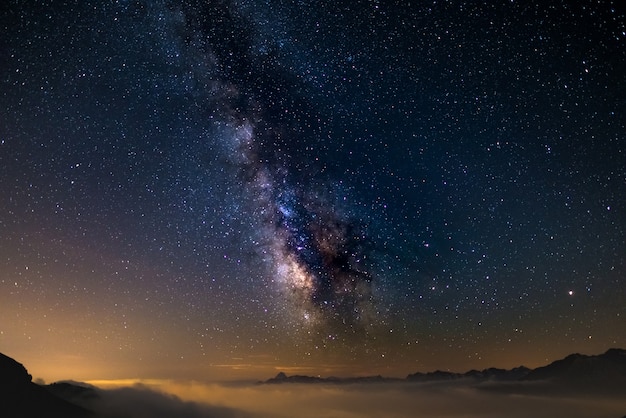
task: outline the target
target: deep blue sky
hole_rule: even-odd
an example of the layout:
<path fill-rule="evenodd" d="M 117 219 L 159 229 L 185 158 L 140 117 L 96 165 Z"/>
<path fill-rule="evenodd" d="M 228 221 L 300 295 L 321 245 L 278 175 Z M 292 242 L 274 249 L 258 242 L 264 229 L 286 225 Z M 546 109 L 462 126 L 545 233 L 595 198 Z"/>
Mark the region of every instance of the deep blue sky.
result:
<path fill-rule="evenodd" d="M 0 297 L 0 351 L 41 366 L 41 375 L 61 378 L 140 377 L 263 377 L 275 368 L 331 374 L 401 374 L 435 368 L 466 369 L 493 366 L 538 365 L 573 351 L 594 353 L 625 344 L 626 298 L 626 121 L 626 33 L 624 9 L 613 2 L 411 2 L 358 1 L 354 2 L 226 1 L 5 2 L 0 9 Z"/>

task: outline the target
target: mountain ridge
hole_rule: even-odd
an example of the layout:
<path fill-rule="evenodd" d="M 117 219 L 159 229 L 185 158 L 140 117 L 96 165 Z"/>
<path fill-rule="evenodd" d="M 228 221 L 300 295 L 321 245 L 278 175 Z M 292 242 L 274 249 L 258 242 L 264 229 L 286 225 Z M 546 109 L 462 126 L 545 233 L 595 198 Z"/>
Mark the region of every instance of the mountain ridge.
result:
<path fill-rule="evenodd" d="M 543 366 L 532 369 L 522 366 L 509 369 L 490 368 L 459 373 L 446 371 L 420 372 L 409 374 L 404 378 L 392 378 L 379 375 L 347 378 L 297 375 L 289 376 L 282 372 L 260 384 L 284 384 L 293 383 L 316 384 L 354 384 L 423 383 L 437 387 L 442 384 L 470 385 L 476 388 L 494 392 L 549 396 L 557 394 L 583 396 L 597 395 L 608 396 L 626 396 L 626 349 L 613 348 L 599 355 L 572 354 Z M 25 366 L 0 352 L 0 417 L 5 418 L 45 418 L 49 417 L 82 418 L 94 418 L 98 415 L 90 409 L 101 410 L 106 393 L 95 387 L 71 381 L 58 382 L 47 385 L 35 384 Z"/>
<path fill-rule="evenodd" d="M 597 355 L 571 354 L 562 359 L 556 360 L 546 365 L 531 369 L 524 366 L 519 366 L 511 369 L 489 368 L 481 370 L 471 370 L 461 373 L 437 370 L 430 372 L 416 372 L 408 375 L 404 378 L 389 378 L 378 375 L 372 376 L 342 378 L 299 375 L 293 375 L 289 376 L 281 371 L 274 377 L 258 383 L 265 384 L 302 383 L 331 383 L 335 384 L 348 383 L 389 382 L 438 382 L 445 381 L 468 380 L 476 382 L 517 382 L 552 381 L 569 385 L 577 385 L 589 383 L 610 383 L 617 382 L 626 384 L 626 350 L 618 348 L 611 348 L 604 353 Z"/>

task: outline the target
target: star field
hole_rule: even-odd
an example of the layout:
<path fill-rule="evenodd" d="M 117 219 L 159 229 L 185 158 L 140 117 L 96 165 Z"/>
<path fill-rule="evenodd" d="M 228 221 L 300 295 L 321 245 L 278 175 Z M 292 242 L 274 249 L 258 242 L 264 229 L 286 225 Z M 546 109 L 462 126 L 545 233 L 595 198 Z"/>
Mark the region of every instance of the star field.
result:
<path fill-rule="evenodd" d="M 326 374 L 367 374 L 404 375 L 421 369 L 534 366 L 575 351 L 593 353 L 626 344 L 626 117 L 626 20 L 623 5 L 609 1 L 502 2 L 442 1 L 417 2 L 351 1 L 124 1 L 103 2 L 9 1 L 0 6 L 0 279 L 0 351 L 28 361 L 46 378 L 184 377 L 197 379 L 263 377 L 276 368 Z"/>

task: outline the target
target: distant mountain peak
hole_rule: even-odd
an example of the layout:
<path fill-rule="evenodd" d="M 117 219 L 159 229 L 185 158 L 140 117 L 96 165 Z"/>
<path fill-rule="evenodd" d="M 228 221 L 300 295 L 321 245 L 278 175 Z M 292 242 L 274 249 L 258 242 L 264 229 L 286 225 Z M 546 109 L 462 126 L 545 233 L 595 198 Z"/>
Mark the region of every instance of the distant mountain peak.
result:
<path fill-rule="evenodd" d="M 279 372 L 274 378 L 276 380 L 282 380 L 287 379 L 287 375 L 283 372 Z"/>
<path fill-rule="evenodd" d="M 612 357 L 626 357 L 626 349 L 616 348 L 611 348 L 604 353 L 605 356 Z"/>

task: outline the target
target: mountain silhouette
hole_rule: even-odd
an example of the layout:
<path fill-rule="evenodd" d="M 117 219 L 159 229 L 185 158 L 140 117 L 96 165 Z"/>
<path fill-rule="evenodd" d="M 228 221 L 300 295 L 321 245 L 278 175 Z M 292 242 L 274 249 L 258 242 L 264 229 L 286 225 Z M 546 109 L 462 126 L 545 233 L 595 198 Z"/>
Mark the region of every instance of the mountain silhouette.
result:
<path fill-rule="evenodd" d="M 463 373 L 457 373 L 437 370 L 433 372 L 423 373 L 418 372 L 407 376 L 406 380 L 413 381 L 440 381 L 462 379 L 470 379 L 478 381 L 490 380 L 505 381 L 512 381 L 521 379 L 527 375 L 531 370 L 523 366 L 520 366 L 510 370 L 495 368 L 490 368 L 482 370 L 473 370 Z"/>
<path fill-rule="evenodd" d="M 582 389 L 595 393 L 626 393 L 626 350 L 614 348 L 600 355 L 594 355 L 572 354 L 560 360 L 555 361 L 545 366 L 534 369 L 520 380 L 526 381 L 545 381 L 560 387 L 574 389 Z"/>
<path fill-rule="evenodd" d="M 260 383 L 278 384 L 281 383 L 353 383 L 370 383 L 379 382 L 398 381 L 399 379 L 386 378 L 379 375 L 359 377 L 342 378 L 336 377 L 330 377 L 324 378 L 316 376 L 296 375 L 288 376 L 283 372 L 279 372 L 276 376 Z"/>
<path fill-rule="evenodd" d="M 439 370 L 425 373 L 417 372 L 409 375 L 404 379 L 394 379 L 377 376 L 355 378 L 319 377 L 298 375 L 288 376 L 282 371 L 272 378 L 260 383 L 274 384 L 289 383 L 358 383 L 397 381 L 420 382 L 435 382 L 463 380 L 478 383 L 495 383 L 502 382 L 510 385 L 502 387 L 510 389 L 524 389 L 522 385 L 526 382 L 540 382 L 565 390 L 573 390 L 588 389 L 592 392 L 619 393 L 626 393 L 626 350 L 615 348 L 599 355 L 591 355 L 573 354 L 544 366 L 533 369 L 521 366 L 509 370 L 496 368 L 490 368 L 482 370 L 473 370 L 463 373 L 458 373 Z M 514 382 L 516 386 L 509 386 Z"/>
<path fill-rule="evenodd" d="M 521 366 L 509 370 L 494 368 L 457 373 L 442 371 L 409 374 L 405 379 L 383 377 L 379 375 L 347 378 L 294 375 L 289 376 L 282 372 L 272 378 L 260 383 L 273 384 L 301 383 L 308 384 L 383 384 L 391 382 L 434 382 L 438 388 L 441 382 L 454 382 L 497 393 L 512 393 L 545 396 L 559 395 L 602 396 L 608 395 L 622 397 L 626 395 L 626 350 L 613 348 L 600 355 L 573 354 L 544 366 L 532 369 Z M 152 392 L 135 388 L 120 389 L 112 392 L 72 382 L 60 382 L 49 385 L 39 385 L 32 382 L 32 377 L 23 365 L 0 352 L 0 418 L 96 418 L 96 412 L 105 417 L 181 416 L 178 412 L 167 415 L 161 415 L 161 409 L 165 408 L 171 411 L 186 411 L 187 416 L 237 416 L 234 411 L 223 408 L 210 407 L 201 410 L 198 406 Z M 146 408 L 157 414 L 146 415 Z"/>
<path fill-rule="evenodd" d="M 38 385 L 32 382 L 32 377 L 22 364 L 0 352 L 0 417 L 5 418 L 54 418 L 58 417 L 71 418 L 88 418 L 93 417 L 91 411 L 67 401 L 52 393 L 43 386 Z"/>
<path fill-rule="evenodd" d="M 545 366 L 534 369 L 523 378 L 526 380 L 558 380 L 573 381 L 616 380 L 626 379 L 626 350 L 620 349 L 611 349 L 600 355 L 594 355 L 572 354 L 560 360 L 555 361 Z"/>

